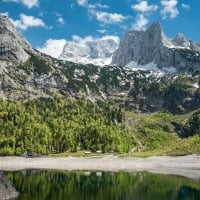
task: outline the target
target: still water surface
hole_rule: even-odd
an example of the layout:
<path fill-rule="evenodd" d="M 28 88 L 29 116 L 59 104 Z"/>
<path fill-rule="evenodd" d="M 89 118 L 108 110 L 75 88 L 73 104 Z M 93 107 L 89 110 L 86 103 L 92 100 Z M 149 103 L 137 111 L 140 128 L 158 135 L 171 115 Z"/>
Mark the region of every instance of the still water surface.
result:
<path fill-rule="evenodd" d="M 20 193 L 20 196 L 16 200 L 200 200 L 200 180 L 193 180 L 176 176 L 158 175 L 144 172 L 130 173 L 121 172 L 117 173 L 105 172 L 84 172 L 80 171 L 76 172 L 54 171 L 49 171 L 25 170 L 27 171 L 12 172 L 8 172 L 7 176 L 14 184 L 16 188 Z"/>

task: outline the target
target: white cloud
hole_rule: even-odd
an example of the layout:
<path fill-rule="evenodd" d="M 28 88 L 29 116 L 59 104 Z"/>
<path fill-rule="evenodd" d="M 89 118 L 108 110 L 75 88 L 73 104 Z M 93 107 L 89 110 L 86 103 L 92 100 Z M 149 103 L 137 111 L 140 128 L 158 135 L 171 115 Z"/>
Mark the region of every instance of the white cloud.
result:
<path fill-rule="evenodd" d="M 11 19 L 11 20 L 17 29 L 23 30 L 27 30 L 30 27 L 45 27 L 45 25 L 44 23 L 41 19 L 37 18 L 33 17 L 35 16 L 29 16 L 24 14 L 20 14 L 20 20 L 15 20 Z"/>
<path fill-rule="evenodd" d="M 11 2 L 20 3 L 28 7 L 29 9 L 35 6 L 38 6 L 39 5 L 39 1 L 37 0 L 3 0 L 3 2 Z"/>
<path fill-rule="evenodd" d="M 88 0 L 77 0 L 77 3 L 79 6 L 86 7 L 88 6 Z"/>
<path fill-rule="evenodd" d="M 94 4 L 96 7 L 105 9 L 110 8 L 110 6 L 105 4 L 95 3 L 97 4 Z"/>
<path fill-rule="evenodd" d="M 3 12 L 5 13 L 0 13 L 0 14 L 4 16 L 9 17 L 9 13 L 7 12 Z"/>
<path fill-rule="evenodd" d="M 189 4 L 185 4 L 183 3 L 181 4 L 182 8 L 183 8 L 187 10 L 191 10 L 189 9 L 191 8 Z"/>
<path fill-rule="evenodd" d="M 161 4 L 163 7 L 161 11 L 162 18 L 165 19 L 169 17 L 170 18 L 176 18 L 178 16 L 179 12 L 177 8 L 178 0 L 162 0 L 161 3 Z"/>
<path fill-rule="evenodd" d="M 99 29 L 96 31 L 102 34 L 104 34 L 108 31 L 105 29 Z"/>
<path fill-rule="evenodd" d="M 107 36 L 103 36 L 103 37 L 99 39 L 102 40 L 106 40 L 110 39 L 116 41 L 114 42 L 119 43 L 120 42 L 120 38 L 118 36 L 112 35 L 105 35 Z"/>
<path fill-rule="evenodd" d="M 88 42 L 90 42 L 104 40 L 111 39 L 115 41 L 117 43 L 119 43 L 120 40 L 118 36 L 111 35 L 107 35 L 100 38 L 96 38 L 92 36 L 87 36 L 83 38 L 79 37 L 81 36 L 73 35 L 72 37 L 72 41 L 70 42 L 74 42 L 82 45 L 87 45 Z"/>
<path fill-rule="evenodd" d="M 157 5 L 148 5 L 148 2 L 146 1 L 142 1 L 137 4 L 131 6 L 133 10 L 140 12 L 146 13 L 149 12 L 155 11 L 159 8 L 158 7 Z"/>
<path fill-rule="evenodd" d="M 94 40 L 92 36 L 87 36 L 84 38 L 79 37 L 81 36 L 73 35 L 72 38 L 73 42 L 74 42 L 84 45 L 88 42 L 90 42 Z"/>
<path fill-rule="evenodd" d="M 98 21 L 103 23 L 106 24 L 115 24 L 120 23 L 126 19 L 127 19 L 127 17 L 117 13 L 112 13 L 104 12 L 93 10 L 91 10 L 90 13 L 93 17 L 94 15 Z"/>
<path fill-rule="evenodd" d="M 149 5 L 147 0 L 138 0 L 138 3 L 131 6 L 132 9 L 138 13 L 136 16 L 135 22 L 133 23 L 132 28 L 135 30 L 142 30 L 146 29 L 146 25 L 150 22 L 149 21 L 148 17 L 152 14 L 153 14 L 153 12 L 157 11 L 158 7 L 158 6 L 154 4 L 150 5 Z"/>
<path fill-rule="evenodd" d="M 127 17 L 122 15 L 123 14 L 114 13 L 110 13 L 101 11 L 102 9 L 106 9 L 110 8 L 110 6 L 105 4 L 101 4 L 100 1 L 96 3 L 92 4 L 90 4 L 88 0 L 76 0 L 78 5 L 87 9 L 89 15 L 88 15 L 91 20 L 94 16 L 99 22 L 104 23 L 100 25 L 109 24 L 116 24 L 120 23 L 124 20 L 128 18 Z"/>
<path fill-rule="evenodd" d="M 149 21 L 148 18 L 147 18 L 142 14 L 138 14 L 136 18 L 136 22 L 133 24 L 132 28 L 135 30 L 144 30 L 145 29 L 147 24 L 148 24 Z"/>
<path fill-rule="evenodd" d="M 48 39 L 43 46 L 44 47 L 36 47 L 36 49 L 44 53 L 53 57 L 57 58 L 61 55 L 63 48 L 66 43 L 66 40 L 64 39 Z"/>
<path fill-rule="evenodd" d="M 77 4 L 82 7 L 84 7 L 90 9 L 100 8 L 105 9 L 109 8 L 109 6 L 108 5 L 99 3 L 91 4 L 88 3 L 88 0 L 77 0 Z"/>
<path fill-rule="evenodd" d="M 57 22 L 61 24 L 62 26 L 65 22 L 65 20 L 61 17 L 59 17 L 57 20 Z"/>
<path fill-rule="evenodd" d="M 88 4 L 87 7 L 89 9 L 95 9 L 99 8 L 102 9 L 106 9 L 110 8 L 110 6 L 105 4 L 96 3 L 94 4 Z"/>

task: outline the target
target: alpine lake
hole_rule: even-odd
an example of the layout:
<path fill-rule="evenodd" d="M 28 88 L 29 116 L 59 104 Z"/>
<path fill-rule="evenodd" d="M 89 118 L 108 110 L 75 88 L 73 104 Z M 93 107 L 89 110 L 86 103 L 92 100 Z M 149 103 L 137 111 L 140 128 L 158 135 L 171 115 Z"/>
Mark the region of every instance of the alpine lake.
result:
<path fill-rule="evenodd" d="M 129 173 L 127 172 L 117 172 L 71 171 L 39 170 L 21 170 L 23 171 L 5 172 L 5 174 L 9 180 L 13 183 L 16 189 L 20 194 L 17 198 L 17 200 L 200 200 L 200 180 L 194 180 L 178 176 L 155 174 L 144 172 Z"/>

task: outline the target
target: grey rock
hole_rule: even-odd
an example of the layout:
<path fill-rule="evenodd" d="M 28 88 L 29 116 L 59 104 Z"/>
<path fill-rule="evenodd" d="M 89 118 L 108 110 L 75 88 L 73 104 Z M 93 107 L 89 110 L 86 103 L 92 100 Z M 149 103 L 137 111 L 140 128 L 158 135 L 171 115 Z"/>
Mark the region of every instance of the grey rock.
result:
<path fill-rule="evenodd" d="M 136 30 L 126 32 L 124 39 L 120 43 L 119 47 L 114 54 L 112 60 L 113 65 L 121 66 L 125 66 L 132 62 L 138 65 L 144 66 L 150 63 L 155 63 L 159 69 L 174 67 L 178 71 L 184 71 L 188 72 L 195 69 L 200 69 L 200 44 L 194 42 L 186 38 L 183 34 L 179 34 L 173 39 L 169 39 L 164 33 L 160 24 L 161 23 L 153 23 L 147 30 L 143 31 L 134 31 Z"/>
<path fill-rule="evenodd" d="M 29 56 L 26 52 L 26 50 L 31 50 L 31 48 L 27 41 L 17 32 L 14 26 L 11 22 L 6 16 L 0 15 L 0 60 L 5 61 L 11 61 L 16 63 L 25 62 L 29 57 Z"/>
<path fill-rule="evenodd" d="M 0 173 L 0 200 L 7 200 L 11 199 L 16 198 L 19 194 L 16 190 L 14 186 L 1 171 Z"/>
<path fill-rule="evenodd" d="M 176 46 L 181 46 L 186 48 L 190 48 L 190 42 L 182 33 L 178 33 L 175 37 L 176 38 L 172 39 L 172 43 Z"/>
<path fill-rule="evenodd" d="M 87 64 L 89 63 L 97 65 L 107 65 L 111 63 L 112 56 L 114 52 L 118 47 L 119 42 L 117 37 L 109 37 L 109 36 L 104 38 L 94 39 L 84 42 L 81 43 L 73 41 L 68 41 L 65 45 L 63 49 L 63 51 L 59 58 L 59 59 L 64 60 L 65 60 L 77 63 Z"/>

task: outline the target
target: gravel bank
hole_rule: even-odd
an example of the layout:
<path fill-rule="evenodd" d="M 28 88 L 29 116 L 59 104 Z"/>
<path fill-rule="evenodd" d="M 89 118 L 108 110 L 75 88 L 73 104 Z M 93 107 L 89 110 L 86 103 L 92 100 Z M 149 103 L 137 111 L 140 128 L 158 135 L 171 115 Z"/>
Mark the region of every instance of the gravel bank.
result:
<path fill-rule="evenodd" d="M 13 157 L 0 157 L 0 171 L 12 171 L 24 169 L 48 169 L 71 170 L 85 170 L 108 171 L 125 171 L 130 172 L 143 171 L 147 171 L 156 173 L 167 174 L 171 174 L 183 176 L 190 178 L 196 179 L 200 179 L 200 155 L 192 155 L 176 157 L 164 156 L 158 156 L 146 158 L 124 157 L 123 158 L 111 155 L 107 156 L 103 156 L 102 158 L 90 157 L 43 157 L 35 158 Z"/>

